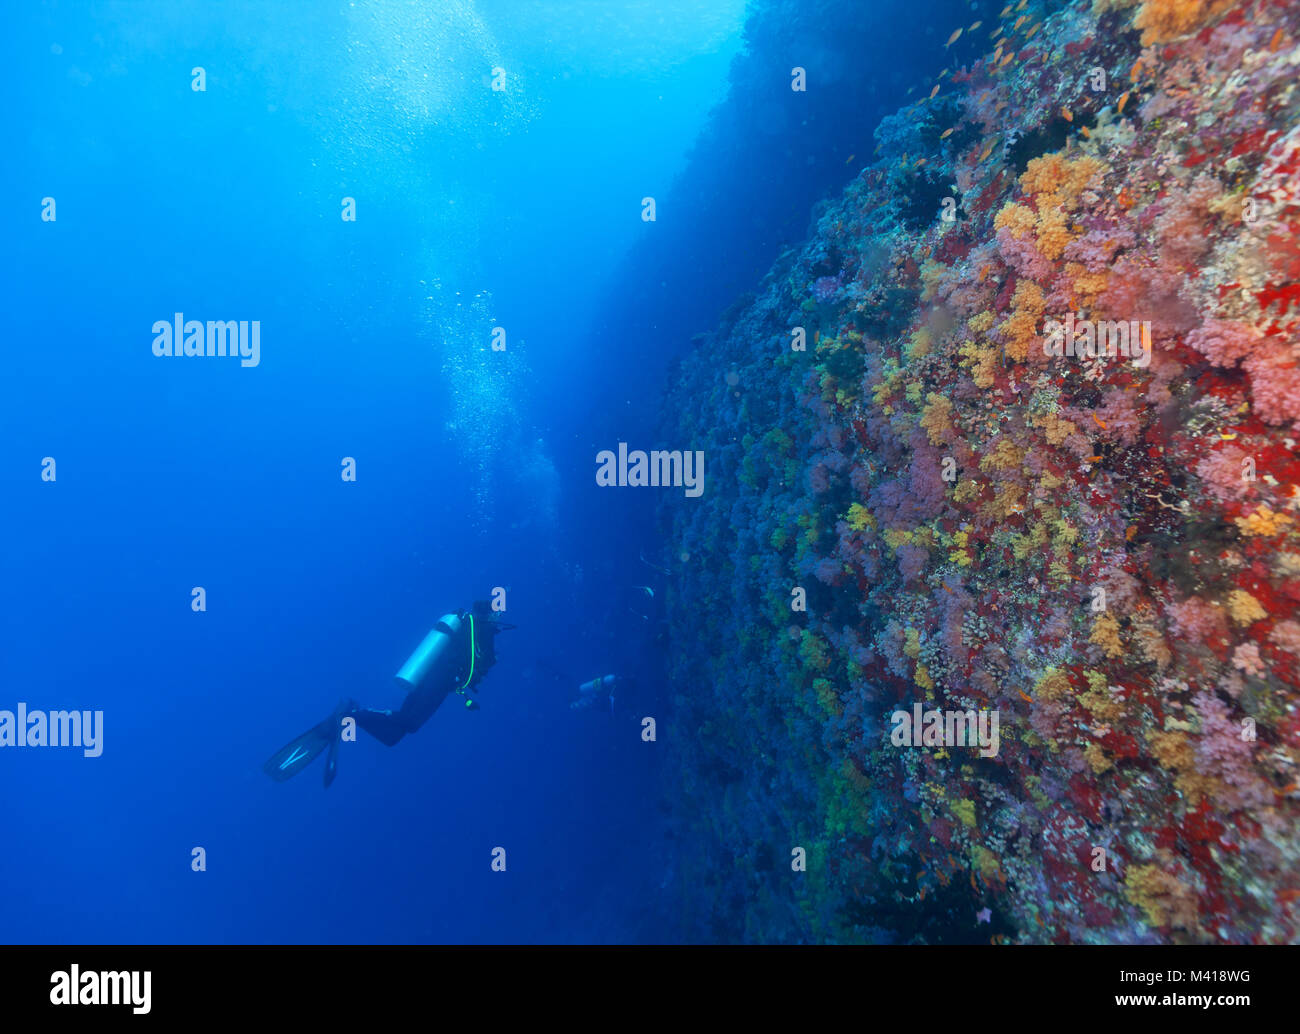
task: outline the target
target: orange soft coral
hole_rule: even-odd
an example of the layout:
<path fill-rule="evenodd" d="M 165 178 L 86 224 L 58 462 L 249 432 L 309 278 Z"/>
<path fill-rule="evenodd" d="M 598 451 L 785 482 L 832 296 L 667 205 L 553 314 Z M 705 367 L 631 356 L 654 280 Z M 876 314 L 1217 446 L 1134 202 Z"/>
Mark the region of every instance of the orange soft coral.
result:
<path fill-rule="evenodd" d="M 1203 24 L 1232 6 L 1233 0 L 1144 0 L 1134 20 L 1134 26 L 1142 31 L 1141 41 L 1144 46 L 1170 41 L 1199 29 Z"/>
<path fill-rule="evenodd" d="M 1069 160 L 1060 152 L 1054 152 L 1029 161 L 1020 179 L 1021 188 L 1028 194 L 1038 195 L 1038 205 L 1040 212 L 1046 207 L 1064 205 L 1073 208 L 1079 195 L 1100 177 L 1105 168 L 1101 162 L 1088 155 Z"/>
<path fill-rule="evenodd" d="M 1012 300 L 1013 312 L 999 327 L 1006 344 L 1006 353 L 1009 358 L 1019 361 L 1028 360 L 1030 353 L 1030 344 L 1037 333 L 1038 323 L 1047 307 L 1043 290 L 1031 280 L 1023 279 L 1018 282 Z"/>

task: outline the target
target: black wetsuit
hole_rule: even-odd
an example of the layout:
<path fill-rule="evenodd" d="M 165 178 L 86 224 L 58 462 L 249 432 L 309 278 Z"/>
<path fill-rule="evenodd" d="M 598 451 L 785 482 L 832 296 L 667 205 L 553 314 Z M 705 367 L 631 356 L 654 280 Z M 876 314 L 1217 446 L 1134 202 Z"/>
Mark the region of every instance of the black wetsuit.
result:
<path fill-rule="evenodd" d="M 431 683 L 410 689 L 398 711 L 354 707 L 346 713 L 352 716 L 363 730 L 385 745 L 392 746 L 405 736 L 418 730 L 435 712 L 449 694 L 474 692 L 482 678 L 495 662 L 494 639 L 498 630 L 490 612 L 475 606 L 473 627 L 468 620 L 469 615 L 462 615 L 461 630 L 456 634 L 443 626 L 443 630 L 453 635 L 452 655 L 460 659 L 446 685 Z M 466 681 L 470 674 L 469 639 L 471 626 L 475 629 L 473 676 L 467 686 Z"/>

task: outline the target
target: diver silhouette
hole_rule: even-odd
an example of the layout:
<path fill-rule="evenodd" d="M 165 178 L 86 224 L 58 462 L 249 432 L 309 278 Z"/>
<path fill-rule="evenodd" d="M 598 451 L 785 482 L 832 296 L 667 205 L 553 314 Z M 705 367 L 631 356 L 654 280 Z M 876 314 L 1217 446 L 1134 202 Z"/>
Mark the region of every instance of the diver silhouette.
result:
<path fill-rule="evenodd" d="M 497 634 L 515 627 L 498 621 L 488 601 L 475 601 L 471 610 L 444 614 L 397 673 L 396 679 L 406 695 L 398 711 L 361 708 L 350 698 L 342 701 L 333 714 L 281 748 L 263 766 L 264 773 L 280 783 L 296 775 L 322 753 L 328 751 L 323 785 L 330 786 L 337 772 L 338 748 L 344 719 L 353 718 L 359 727 L 388 747 L 421 728 L 448 696 L 454 693 L 463 698 L 467 709 L 478 710 L 478 703 L 470 696 L 496 661 L 494 642 Z"/>

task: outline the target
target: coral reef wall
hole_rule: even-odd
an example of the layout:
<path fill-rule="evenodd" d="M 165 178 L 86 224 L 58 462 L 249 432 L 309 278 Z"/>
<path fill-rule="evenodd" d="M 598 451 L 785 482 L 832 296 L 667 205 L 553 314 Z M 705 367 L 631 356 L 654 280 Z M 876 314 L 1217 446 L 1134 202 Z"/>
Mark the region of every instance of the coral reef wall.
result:
<path fill-rule="evenodd" d="M 1086 0 L 1048 14 L 1023 0 L 975 31 L 988 40 L 982 59 L 943 75 L 913 105 L 880 124 L 876 160 L 818 214 L 814 237 L 780 257 L 755 296 L 681 363 L 666 401 L 665 440 L 707 454 L 706 494 L 666 499 L 662 519 L 676 555 L 672 581 L 675 873 L 683 936 L 699 940 L 964 942 L 1286 942 L 1300 937 L 1300 711 L 1300 456 L 1300 5 L 1276 0 Z M 948 743 L 898 746 L 896 713 L 923 709 L 999 716 L 997 754 Z"/>

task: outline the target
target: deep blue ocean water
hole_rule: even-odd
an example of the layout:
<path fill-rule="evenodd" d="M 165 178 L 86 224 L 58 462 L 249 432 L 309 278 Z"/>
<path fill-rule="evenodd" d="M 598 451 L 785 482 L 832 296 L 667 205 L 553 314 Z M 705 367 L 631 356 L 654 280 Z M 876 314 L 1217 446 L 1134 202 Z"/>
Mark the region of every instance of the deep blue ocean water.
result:
<path fill-rule="evenodd" d="M 0 380 L 0 707 L 103 710 L 103 755 L 90 759 L 71 749 L 0 749 L 0 940 L 7 942 L 607 942 L 676 939 L 675 915 L 664 891 L 676 849 L 663 838 L 658 745 L 642 743 L 632 714 L 568 709 L 577 683 L 607 673 L 636 675 L 648 710 L 662 700 L 663 642 L 641 584 L 663 591 L 653 494 L 597 489 L 593 457 L 621 440 L 652 446 L 668 364 L 806 230 L 813 202 L 846 182 L 867 158 L 873 125 L 943 61 L 942 39 L 972 4 L 812 3 L 808 34 L 742 35 L 754 11 L 797 25 L 800 5 L 728 0 L 358 3 L 129 3 L 32 6 L 12 16 L 2 44 L 7 158 L 1 171 L 7 362 Z M 476 714 L 447 703 L 418 734 L 389 749 L 364 736 L 343 748 L 337 782 L 323 791 L 320 763 L 282 786 L 264 777 L 260 763 L 348 695 L 377 708 L 400 704 L 391 677 L 439 615 L 487 595 L 505 588 L 509 622 Z M 260 321 L 260 362 L 154 356 L 152 325 L 178 313 L 187 319 Z M 842 85 L 807 112 L 790 108 L 789 65 L 802 63 Z M 657 222 L 641 220 L 643 197 L 657 198 Z M 489 868 L 496 846 L 507 849 L 507 872 Z M 356 459 L 356 482 L 340 478 L 344 457 Z M 506 328 L 506 351 L 489 348 L 496 326 Z M 341 219 L 343 198 L 355 198 L 356 222 Z M 193 588 L 206 590 L 206 611 L 191 609 Z M 769 72 L 771 95 L 752 89 Z"/>

